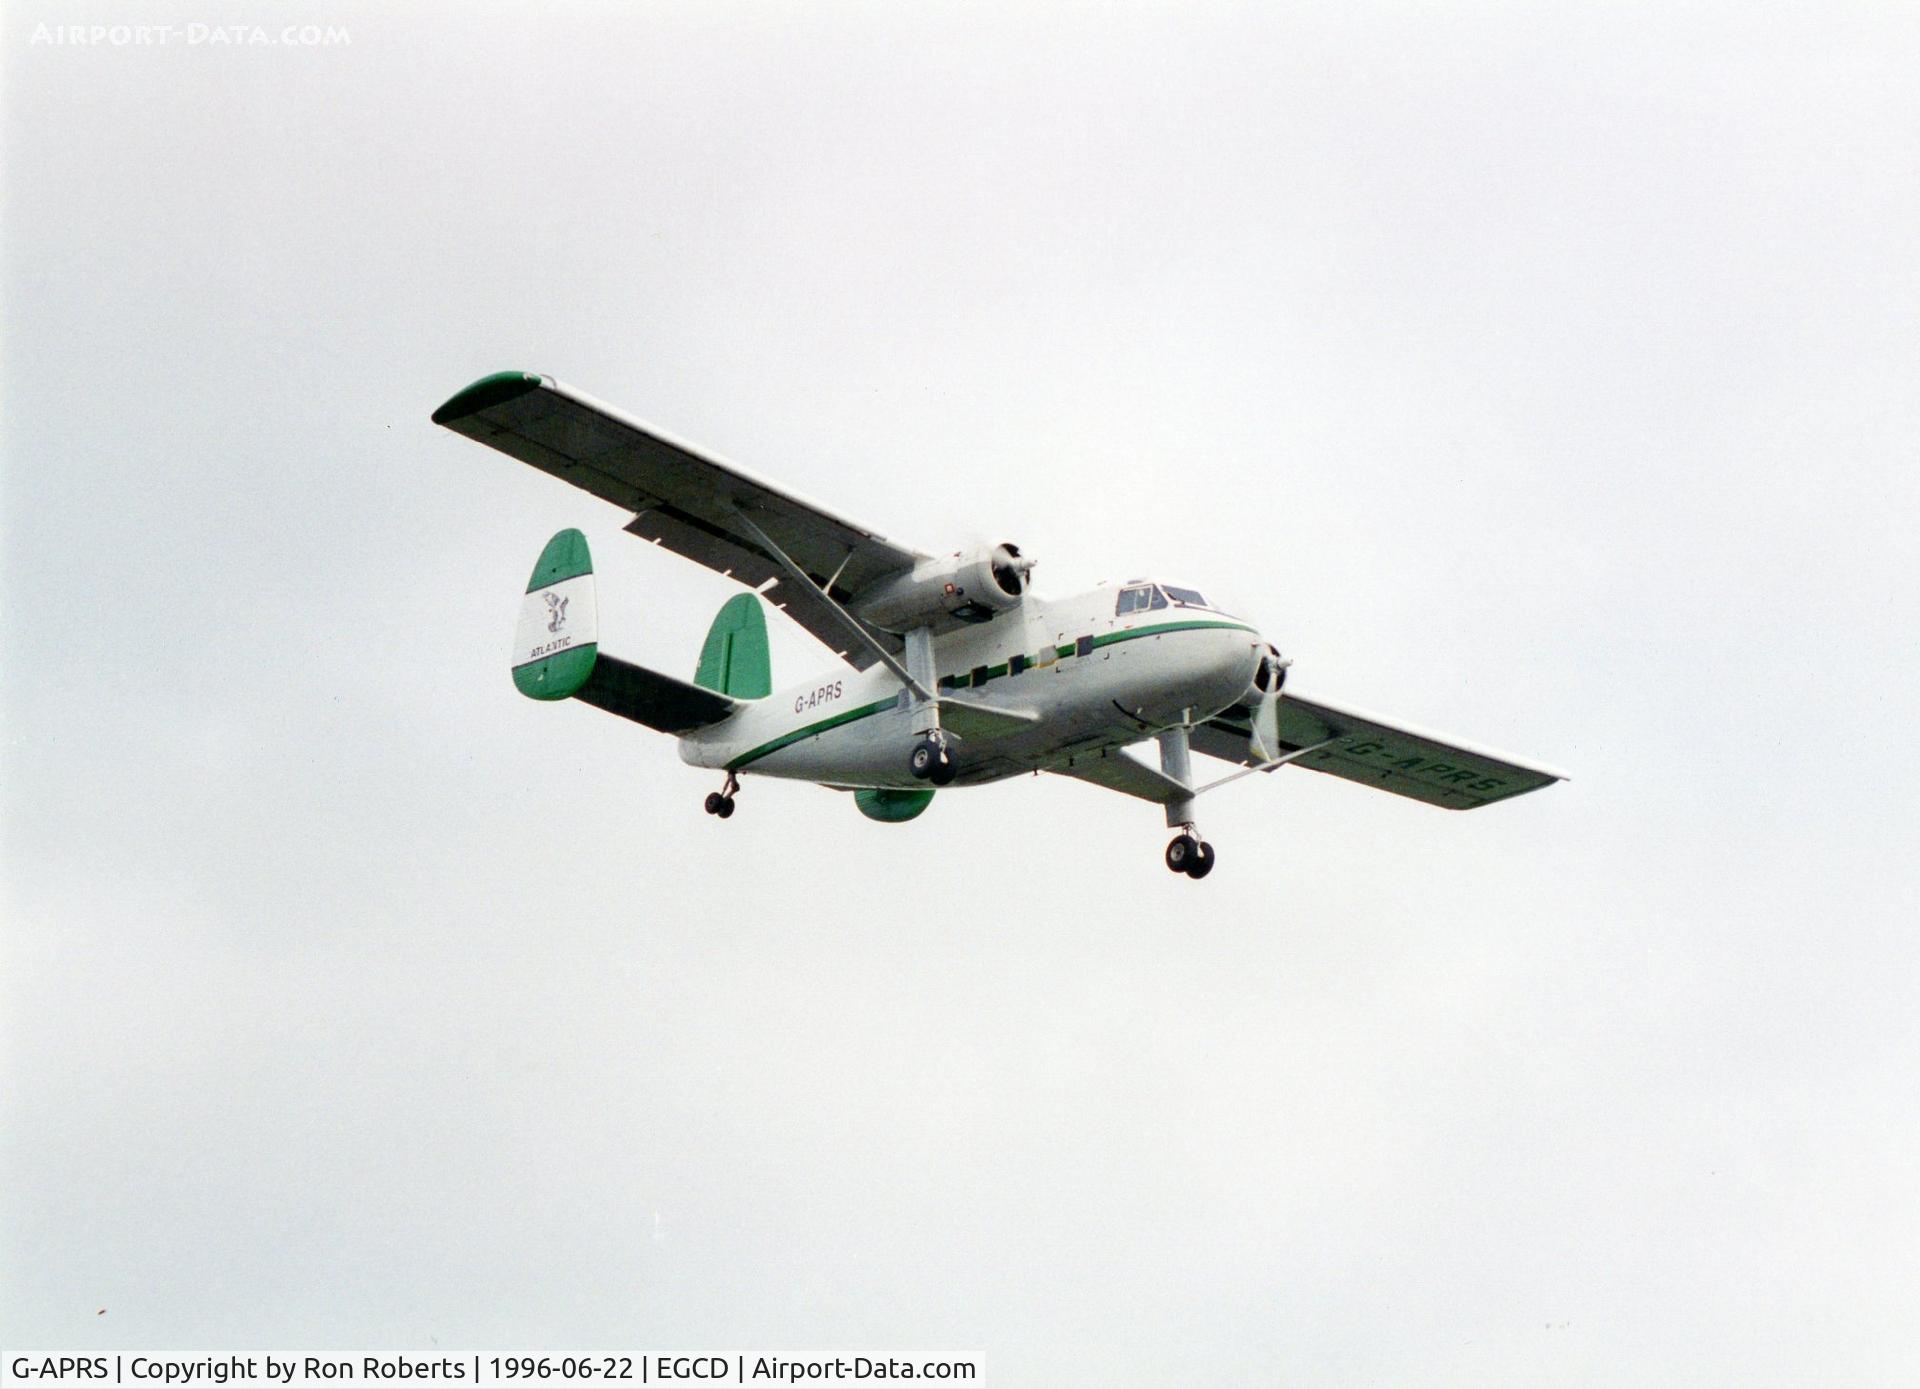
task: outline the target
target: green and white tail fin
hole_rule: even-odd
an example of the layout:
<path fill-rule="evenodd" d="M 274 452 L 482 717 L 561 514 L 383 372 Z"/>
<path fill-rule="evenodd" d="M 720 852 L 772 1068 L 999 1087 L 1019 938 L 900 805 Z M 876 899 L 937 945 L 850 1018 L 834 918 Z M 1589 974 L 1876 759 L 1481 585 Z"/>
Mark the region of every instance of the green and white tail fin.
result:
<path fill-rule="evenodd" d="M 513 676 L 516 687 L 528 697 L 544 700 L 559 700 L 573 696 L 591 677 L 597 658 L 597 616 L 591 557 L 584 534 L 575 528 L 556 533 L 543 550 L 529 580 L 516 629 Z"/>
<path fill-rule="evenodd" d="M 517 690 L 543 702 L 574 698 L 664 732 L 683 734 L 724 721 L 742 706 L 727 691 L 691 685 L 599 651 L 592 562 L 585 537 L 576 528 L 558 532 L 545 546 L 529 580 L 516 628 L 512 675 Z M 760 670 L 766 671 L 764 618 L 760 619 Z"/>
<path fill-rule="evenodd" d="M 771 694 L 770 652 L 763 606 L 754 592 L 738 594 L 721 607 L 712 624 L 703 647 L 694 680 L 698 686 L 740 699 L 762 699 Z"/>

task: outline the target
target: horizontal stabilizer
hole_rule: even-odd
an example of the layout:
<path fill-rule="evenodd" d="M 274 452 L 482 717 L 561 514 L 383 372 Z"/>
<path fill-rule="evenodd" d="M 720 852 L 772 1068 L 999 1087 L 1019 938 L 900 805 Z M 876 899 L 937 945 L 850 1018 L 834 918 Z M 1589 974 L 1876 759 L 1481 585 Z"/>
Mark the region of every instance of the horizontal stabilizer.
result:
<path fill-rule="evenodd" d="M 601 653 L 590 675 L 573 696 L 593 706 L 663 732 L 680 735 L 713 725 L 731 716 L 741 705 L 735 699 Z"/>

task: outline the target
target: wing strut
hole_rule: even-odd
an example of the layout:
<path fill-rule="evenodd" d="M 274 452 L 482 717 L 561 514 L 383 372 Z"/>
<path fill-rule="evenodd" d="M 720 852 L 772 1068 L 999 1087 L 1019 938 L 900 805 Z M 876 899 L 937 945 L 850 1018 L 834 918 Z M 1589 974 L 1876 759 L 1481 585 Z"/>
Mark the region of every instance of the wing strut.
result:
<path fill-rule="evenodd" d="M 1192 794 L 1196 796 L 1255 773 L 1270 772 L 1290 762 L 1326 747 L 1339 740 L 1338 737 L 1331 737 L 1254 766 L 1248 767 L 1194 789 Z"/>
<path fill-rule="evenodd" d="M 737 505 L 731 511 L 740 522 L 795 581 L 818 593 L 829 611 L 852 633 L 909 689 L 924 701 L 935 701 L 937 697 L 909 672 L 907 668 L 874 637 L 863 624 L 836 601 Z"/>

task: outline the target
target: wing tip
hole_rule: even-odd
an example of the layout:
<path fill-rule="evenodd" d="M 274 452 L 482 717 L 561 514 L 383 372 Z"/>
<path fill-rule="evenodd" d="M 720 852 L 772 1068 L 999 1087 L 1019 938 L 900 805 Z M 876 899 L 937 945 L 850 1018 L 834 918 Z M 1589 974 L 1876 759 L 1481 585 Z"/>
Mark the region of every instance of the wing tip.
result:
<path fill-rule="evenodd" d="M 432 422 L 443 426 L 514 399 L 540 388 L 544 381 L 541 375 L 520 371 L 502 371 L 482 378 L 458 392 L 432 413 Z"/>

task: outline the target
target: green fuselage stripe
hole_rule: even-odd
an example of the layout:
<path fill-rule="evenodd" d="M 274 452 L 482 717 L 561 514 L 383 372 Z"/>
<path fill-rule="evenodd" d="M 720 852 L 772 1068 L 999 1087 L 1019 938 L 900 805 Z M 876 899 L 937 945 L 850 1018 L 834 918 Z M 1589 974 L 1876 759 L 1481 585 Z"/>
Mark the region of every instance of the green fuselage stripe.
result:
<path fill-rule="evenodd" d="M 1162 623 L 1134 629 L 1115 632 L 1096 637 L 1093 644 L 1096 649 L 1128 640 L 1186 630 L 1219 629 L 1237 630 L 1256 634 L 1253 628 L 1238 622 L 1218 620 L 1187 620 Z"/>
<path fill-rule="evenodd" d="M 736 771 L 757 760 L 803 739 L 899 706 L 898 695 L 839 713 L 803 726 L 760 745 L 729 762 L 725 770 Z M 1135 639 L 1187 630 L 1226 629 L 1253 633 L 1254 629 L 1238 622 L 1215 620 L 1186 620 L 1159 624 L 1105 634 L 1092 639 L 1096 649 Z M 967 688 L 970 683 L 970 675 L 941 676 L 940 685 L 952 688 Z M 1004 663 L 987 669 L 988 679 L 1005 676 L 1009 667 Z M 1078 648 L 1073 644 L 1056 647 L 1057 658 L 1070 658 Z"/>
<path fill-rule="evenodd" d="M 898 706 L 898 695 L 887 699 L 836 714 L 780 736 L 749 751 L 727 764 L 727 770 L 733 771 L 805 738 Z"/>

